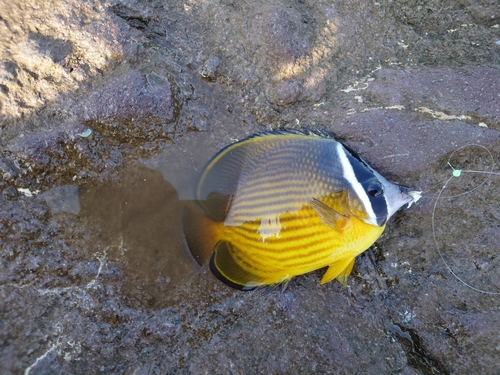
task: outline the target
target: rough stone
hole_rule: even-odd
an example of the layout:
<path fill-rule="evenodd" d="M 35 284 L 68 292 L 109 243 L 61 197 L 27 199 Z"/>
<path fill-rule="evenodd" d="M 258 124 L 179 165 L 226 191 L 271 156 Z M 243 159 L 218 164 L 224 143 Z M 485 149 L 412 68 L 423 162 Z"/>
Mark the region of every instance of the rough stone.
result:
<path fill-rule="evenodd" d="M 0 340 L 0 374 L 93 373 L 136 374 L 287 373 L 445 374 L 496 373 L 500 359 L 498 340 L 498 295 L 477 292 L 460 282 L 448 269 L 477 289 L 498 294 L 500 286 L 497 251 L 500 189 L 496 176 L 470 171 L 498 171 L 500 50 L 498 46 L 498 6 L 490 1 L 329 1 L 202 1 L 158 0 L 29 2 L 0 0 Z M 285 291 L 245 293 L 228 288 L 190 257 L 182 231 L 183 207 L 192 204 L 192 191 L 199 172 L 212 155 L 227 145 L 261 130 L 309 128 L 332 132 L 390 179 L 424 191 L 419 203 L 396 214 L 377 243 L 358 258 L 346 289 L 334 282 L 318 286 L 323 270 L 295 278 Z M 451 166 L 464 171 L 459 178 L 451 176 Z"/>

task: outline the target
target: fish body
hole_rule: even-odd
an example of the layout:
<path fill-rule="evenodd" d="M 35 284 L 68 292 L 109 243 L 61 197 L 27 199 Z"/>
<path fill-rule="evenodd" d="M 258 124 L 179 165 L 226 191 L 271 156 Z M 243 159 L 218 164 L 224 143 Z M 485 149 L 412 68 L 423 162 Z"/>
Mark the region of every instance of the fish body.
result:
<path fill-rule="evenodd" d="M 389 218 L 402 206 L 414 200 L 405 188 L 389 182 L 352 151 L 326 133 L 290 131 L 260 133 L 228 146 L 215 155 L 203 170 L 195 193 L 199 208 L 186 210 L 184 217 L 184 229 L 189 247 L 196 260 L 202 265 L 211 253 L 210 268 L 219 279 L 231 286 L 246 290 L 261 286 L 286 283 L 295 276 L 326 267 L 321 284 L 336 279 L 345 284 L 354 264 L 355 257 L 371 246 L 382 233 Z"/>

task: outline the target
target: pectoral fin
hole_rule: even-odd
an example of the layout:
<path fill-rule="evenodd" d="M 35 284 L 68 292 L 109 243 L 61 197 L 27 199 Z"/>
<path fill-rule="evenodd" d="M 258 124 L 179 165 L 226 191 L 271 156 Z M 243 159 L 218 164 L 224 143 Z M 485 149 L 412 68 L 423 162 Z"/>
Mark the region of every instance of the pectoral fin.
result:
<path fill-rule="evenodd" d="M 334 279 L 336 279 L 345 286 L 347 282 L 348 277 L 352 270 L 355 261 L 355 257 L 349 257 L 340 260 L 336 262 L 329 266 L 329 267 L 323 276 L 320 283 L 323 284 L 329 282 Z"/>
<path fill-rule="evenodd" d="M 342 215 L 336 210 L 325 203 L 315 198 L 311 202 L 311 206 L 320 217 L 323 223 L 335 229 L 340 231 L 344 228 L 347 223 L 348 219 L 347 217 Z"/>

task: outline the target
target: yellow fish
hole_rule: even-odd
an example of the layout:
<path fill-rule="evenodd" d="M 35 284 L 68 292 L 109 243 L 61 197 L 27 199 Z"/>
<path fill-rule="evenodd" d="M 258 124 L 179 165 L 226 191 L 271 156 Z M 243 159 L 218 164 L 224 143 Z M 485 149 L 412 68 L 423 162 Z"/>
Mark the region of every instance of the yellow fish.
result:
<path fill-rule="evenodd" d="M 326 267 L 321 284 L 336 279 L 345 284 L 354 264 L 355 257 L 371 246 L 382 233 L 389 218 L 406 203 L 410 204 L 417 200 L 418 193 L 389 182 L 351 150 L 324 132 L 276 131 L 260 133 L 228 146 L 215 155 L 203 170 L 195 194 L 200 209 L 186 209 L 183 218 L 185 235 L 192 254 L 201 266 L 211 253 L 210 270 L 221 280 L 232 287 L 247 290 L 266 285 L 286 284 L 295 276 Z"/>

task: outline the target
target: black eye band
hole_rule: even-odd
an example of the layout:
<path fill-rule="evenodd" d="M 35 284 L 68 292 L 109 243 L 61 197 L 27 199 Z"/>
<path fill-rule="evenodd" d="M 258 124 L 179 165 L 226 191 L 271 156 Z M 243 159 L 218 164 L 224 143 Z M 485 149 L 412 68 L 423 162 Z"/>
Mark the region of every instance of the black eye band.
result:
<path fill-rule="evenodd" d="M 350 155 L 351 156 L 366 167 L 368 170 L 372 171 L 372 169 L 357 153 L 343 143 L 341 144 Z"/>
<path fill-rule="evenodd" d="M 384 193 L 384 189 L 382 184 L 377 180 L 378 181 L 374 181 L 370 182 L 367 188 L 367 194 L 373 197 L 379 197 L 383 195 Z"/>
<path fill-rule="evenodd" d="M 380 182 L 378 178 L 374 173 L 372 168 L 363 160 L 359 156 L 359 155 L 344 145 L 346 151 L 346 155 L 350 163 L 356 179 L 362 187 L 370 203 L 372 211 L 376 218 L 377 225 L 381 226 L 386 222 L 388 215 L 388 211 L 387 202 L 384 195 L 384 185 Z"/>

